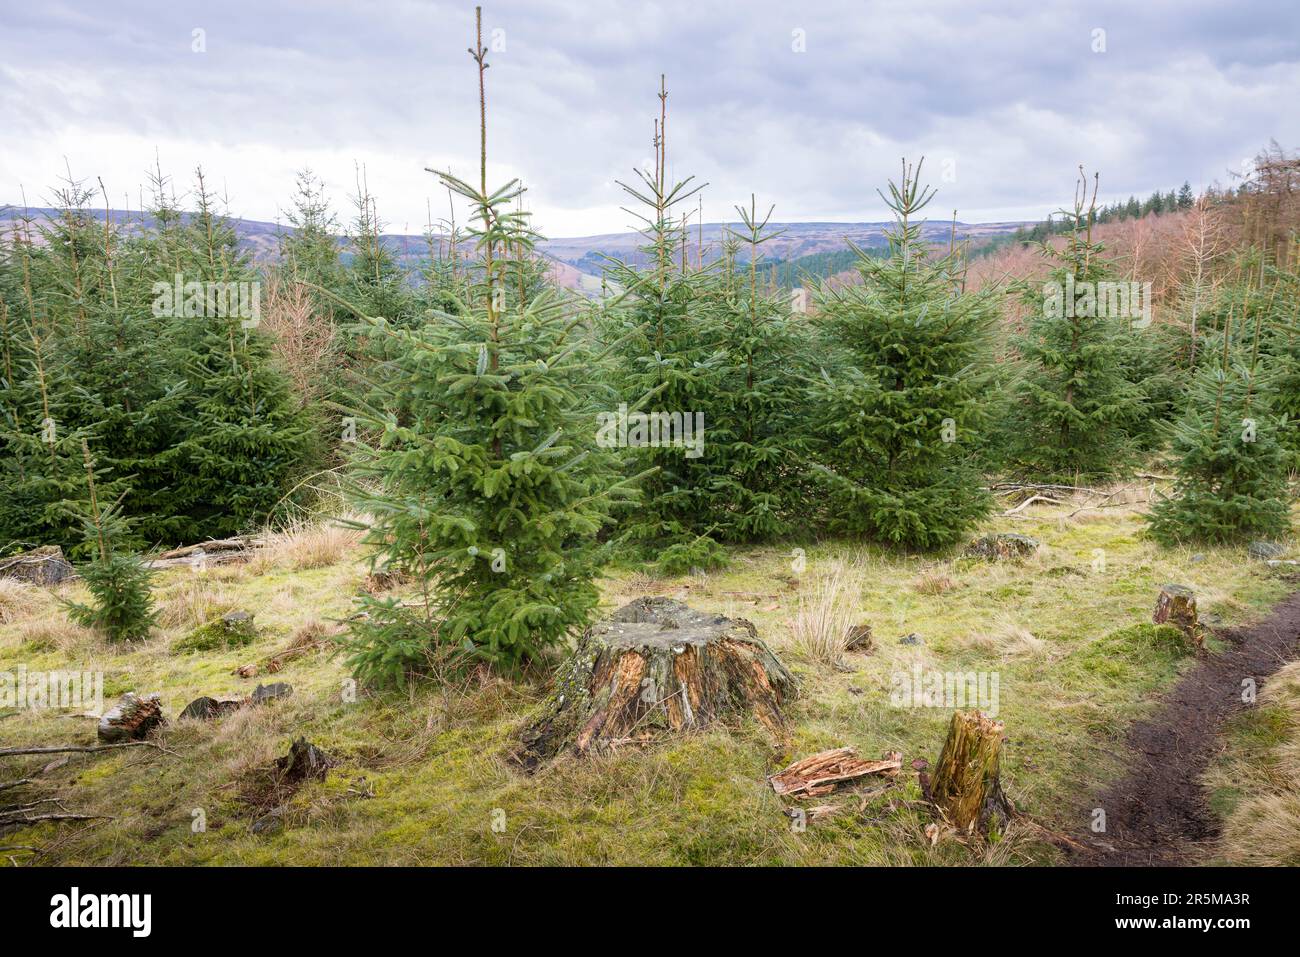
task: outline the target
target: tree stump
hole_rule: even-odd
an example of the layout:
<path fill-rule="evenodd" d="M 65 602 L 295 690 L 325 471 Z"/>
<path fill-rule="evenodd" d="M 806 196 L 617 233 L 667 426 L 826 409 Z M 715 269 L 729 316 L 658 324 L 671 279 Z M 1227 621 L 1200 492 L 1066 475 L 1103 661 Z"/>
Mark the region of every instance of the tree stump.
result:
<path fill-rule="evenodd" d="M 964 553 L 967 557 L 980 558 L 991 562 L 1012 561 L 1022 561 L 1033 555 L 1040 548 L 1040 543 L 1031 537 L 1014 533 L 997 533 L 980 537 L 969 543 Z"/>
<path fill-rule="evenodd" d="M 143 740 L 159 728 L 165 726 L 166 721 L 162 713 L 159 694 L 155 693 L 141 697 L 129 691 L 120 700 L 116 706 L 104 713 L 99 722 L 97 734 L 99 740 L 104 743 L 118 743 Z"/>
<path fill-rule="evenodd" d="M 745 620 L 704 614 L 668 597 L 639 598 L 584 631 L 571 658 L 558 671 L 553 691 L 537 720 L 524 730 L 518 760 L 529 769 L 569 748 L 580 756 L 618 744 L 647 741 L 659 733 L 698 728 L 723 719 L 751 714 L 772 734 L 784 737 L 785 729 L 780 706 L 796 693 L 796 682 L 784 666 L 759 638 L 753 625 Z"/>
<path fill-rule="evenodd" d="M 1012 809 L 1000 786 L 1000 755 L 1003 725 L 978 711 L 954 713 L 930 786 L 931 800 L 943 813 L 949 822 L 960 831 L 988 833 L 992 827 L 1003 828 L 1012 813 Z"/>
<path fill-rule="evenodd" d="M 1162 585 L 1152 620 L 1154 624 L 1170 624 L 1178 628 L 1199 651 L 1204 645 L 1204 634 L 1198 618 L 1197 601 L 1194 591 L 1186 586 L 1174 584 Z"/>
<path fill-rule="evenodd" d="M 44 546 L 35 549 L 0 559 L 0 577 L 12 578 L 38 585 L 49 586 L 58 584 L 74 575 L 74 569 L 67 561 L 60 546 Z"/>

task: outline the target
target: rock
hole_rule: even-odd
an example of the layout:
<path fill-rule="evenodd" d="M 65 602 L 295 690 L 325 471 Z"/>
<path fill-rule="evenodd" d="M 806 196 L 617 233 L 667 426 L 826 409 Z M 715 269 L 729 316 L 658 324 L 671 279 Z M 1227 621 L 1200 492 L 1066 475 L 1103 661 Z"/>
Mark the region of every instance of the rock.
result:
<path fill-rule="evenodd" d="M 1199 563 L 1204 561 L 1206 557 L 1203 553 L 1196 553 L 1191 556 L 1191 562 L 1195 563 Z"/>
<path fill-rule="evenodd" d="M 1009 561 L 1022 560 L 1034 554 L 1041 545 L 1038 541 L 1030 537 L 1014 533 L 998 533 L 980 537 L 971 542 L 967 547 L 964 554 L 969 557 L 981 558 L 990 561 Z"/>
<path fill-rule="evenodd" d="M 1250 542 L 1247 549 L 1248 554 L 1251 558 L 1262 561 L 1267 561 L 1281 558 L 1287 551 L 1286 547 L 1278 543 L 1259 540 Z"/>
<path fill-rule="evenodd" d="M 783 740 L 787 734 L 780 706 L 797 691 L 793 676 L 758 637 L 752 622 L 696 611 L 680 601 L 664 597 L 639 598 L 584 631 L 572 656 L 559 668 L 551 695 L 521 735 L 522 748 L 514 757 L 529 770 L 565 751 L 585 755 L 649 741 L 659 734 L 678 733 L 750 715 L 774 736 Z"/>
<path fill-rule="evenodd" d="M 222 650 L 246 646 L 255 640 L 257 636 L 252 614 L 246 611 L 231 611 L 214 620 L 208 622 L 193 631 L 174 646 L 177 652 L 184 652 Z"/>
<path fill-rule="evenodd" d="M 204 695 L 187 705 L 180 715 L 181 719 L 190 719 L 202 721 L 211 720 L 238 709 L 244 703 L 239 699 L 215 699 Z"/>
<path fill-rule="evenodd" d="M 140 697 L 133 692 L 127 692 L 116 705 L 101 717 L 98 727 L 98 740 L 108 744 L 142 740 L 167 723 L 161 711 L 160 694 L 154 693 Z"/>
<path fill-rule="evenodd" d="M 1193 590 L 1186 586 L 1174 584 L 1165 584 L 1161 589 L 1152 619 L 1154 625 L 1169 624 L 1178 628 L 1192 643 L 1198 649 L 1202 647 L 1204 638 L 1202 628 L 1198 619 L 1196 595 Z"/>
<path fill-rule="evenodd" d="M 870 624 L 859 624 L 850 627 L 844 646 L 846 651 L 857 651 L 864 652 L 871 649 L 873 642 L 873 632 Z"/>
<path fill-rule="evenodd" d="M 43 586 L 55 585 L 75 575 L 73 567 L 66 560 L 60 546 L 44 546 L 0 559 L 0 577 L 11 578 Z"/>
<path fill-rule="evenodd" d="M 910 633 L 899 639 L 899 644 L 906 645 L 920 645 L 924 643 L 920 636 L 915 633 Z"/>
<path fill-rule="evenodd" d="M 292 687 L 288 684 L 279 682 L 263 686 L 259 683 L 249 699 L 252 704 L 260 704 L 286 697 L 292 693 Z"/>
<path fill-rule="evenodd" d="M 255 834 L 266 833 L 275 833 L 281 831 L 284 825 L 283 817 L 284 813 L 283 808 L 277 807 L 253 823 L 250 830 Z"/>
<path fill-rule="evenodd" d="M 335 765 L 334 759 L 301 736 L 291 746 L 289 754 L 276 760 L 275 766 L 284 781 L 298 783 L 311 779 L 323 780 L 329 768 Z"/>

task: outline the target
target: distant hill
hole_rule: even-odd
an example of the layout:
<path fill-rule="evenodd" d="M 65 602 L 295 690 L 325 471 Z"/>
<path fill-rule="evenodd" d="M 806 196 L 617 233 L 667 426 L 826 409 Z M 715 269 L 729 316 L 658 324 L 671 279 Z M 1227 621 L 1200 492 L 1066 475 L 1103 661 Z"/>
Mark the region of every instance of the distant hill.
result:
<path fill-rule="evenodd" d="M 779 266 L 779 281 L 788 286 L 804 273 L 825 274 L 825 263 L 846 250 L 848 240 L 867 249 L 885 246 L 884 230 L 891 224 L 884 222 L 843 223 L 833 222 L 772 224 L 772 231 L 780 233 L 762 246 L 765 260 Z M 560 285 L 591 295 L 599 292 L 601 274 L 609 257 L 638 265 L 645 259 L 638 248 L 645 241 L 638 233 L 632 231 L 579 237 L 546 239 L 538 243 L 537 250 L 556 264 L 553 274 Z M 279 236 L 293 230 L 280 224 L 244 219 L 232 220 L 244 248 L 259 262 L 276 258 Z M 702 239 L 705 260 L 716 259 L 732 223 L 711 223 L 691 228 L 688 254 L 693 262 Z M 1014 222 L 971 224 L 957 222 L 956 238 L 979 242 L 1005 236 L 1034 223 Z M 382 241 L 400 260 L 414 263 L 427 255 L 428 244 L 424 235 L 385 234 Z M 949 220 L 925 222 L 922 234 L 933 243 L 947 243 L 954 226 Z M 112 221 L 129 227 L 148 222 L 147 214 L 131 211 L 111 210 Z M 20 212 L 13 206 L 0 206 L 0 230 L 7 231 Z M 54 216 L 58 211 L 48 208 L 32 208 L 29 212 L 39 219 Z M 346 248 L 346 237 L 339 237 L 340 249 Z M 743 262 L 748 254 L 742 245 L 740 257 Z M 104 211 L 95 211 L 96 218 L 103 219 Z"/>

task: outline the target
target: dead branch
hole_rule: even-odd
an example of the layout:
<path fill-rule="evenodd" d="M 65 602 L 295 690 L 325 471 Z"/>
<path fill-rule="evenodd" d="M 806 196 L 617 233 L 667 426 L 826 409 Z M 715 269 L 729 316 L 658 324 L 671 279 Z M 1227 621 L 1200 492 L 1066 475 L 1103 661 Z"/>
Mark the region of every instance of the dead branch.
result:
<path fill-rule="evenodd" d="M 22 755 L 52 754 L 59 753 L 91 753 L 122 748 L 142 746 L 151 747 L 175 757 L 176 753 L 154 742 L 148 741 L 134 741 L 129 742 L 101 745 L 76 745 L 38 746 L 11 748 L 0 748 L 0 757 L 6 757 Z"/>

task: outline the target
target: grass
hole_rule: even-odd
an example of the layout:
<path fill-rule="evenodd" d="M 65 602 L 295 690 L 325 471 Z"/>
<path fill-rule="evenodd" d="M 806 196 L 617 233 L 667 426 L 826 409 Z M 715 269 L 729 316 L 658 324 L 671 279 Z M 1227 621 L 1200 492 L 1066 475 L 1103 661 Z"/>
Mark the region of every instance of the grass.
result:
<path fill-rule="evenodd" d="M 584 761 L 564 758 L 528 777 L 505 759 L 514 735 L 546 691 L 542 672 L 512 681 L 481 673 L 452 688 L 425 683 L 400 696 L 356 694 L 343 665 L 317 642 L 348 614 L 369 570 L 354 540 L 279 545 L 275 553 L 244 566 L 168 569 L 156 582 L 164 619 L 152 639 L 133 646 L 114 646 L 68 622 L 51 592 L 0 591 L 0 672 L 72 669 L 104 672 L 107 703 L 126 690 L 159 691 L 172 724 L 161 739 L 171 754 L 142 749 L 76 757 L 40 776 L 37 796 L 63 795 L 69 807 L 112 818 L 10 833 L 3 842 L 43 848 L 14 861 L 71 864 L 1043 864 L 1060 859 L 1036 830 L 1016 825 L 996 843 L 928 839 L 912 759 L 937 760 L 951 709 L 890 705 L 892 676 L 914 669 L 999 674 L 999 719 L 1005 722 L 1004 784 L 1018 807 L 1051 828 L 1076 834 L 1086 829 L 1092 794 L 1124 768 L 1123 733 L 1190 663 L 1147 624 L 1160 584 L 1177 580 L 1198 589 L 1202 609 L 1232 624 L 1258 616 L 1294 586 L 1238 549 L 1162 549 L 1142 538 L 1140 516 L 1127 508 L 1065 520 L 1062 512 L 1034 506 L 1012 519 L 993 520 L 985 531 L 1011 530 L 1039 537 L 1045 549 L 1022 565 L 914 557 L 844 541 L 805 543 L 806 569 L 783 547 L 736 549 L 724 571 L 663 579 L 620 569 L 602 583 L 605 608 L 651 593 L 678 597 L 701 609 L 749 619 L 801 682 L 801 696 L 789 705 L 791 746 L 780 749 L 754 725 L 713 729 Z M 796 757 L 844 744 L 872 757 L 890 749 L 903 752 L 905 774 L 887 791 L 875 784 L 831 799 L 847 811 L 796 830 L 764 778 Z M 267 766 L 301 734 L 340 761 L 325 781 L 307 784 L 287 799 L 281 830 L 253 833 Z M 235 676 L 238 666 L 268 661 L 292 646 L 307 650 L 285 658 L 274 679 L 293 685 L 292 696 L 206 724 L 174 718 L 196 696 L 245 696 L 260 679 Z M 1262 744 L 1278 763 L 1270 805 L 1222 799 L 1241 827 L 1294 825 L 1295 793 L 1282 786 L 1298 755 L 1289 729 Z M 95 722 L 65 711 L 0 711 L 0 745 L 90 741 Z M 247 647 L 177 655 L 176 644 L 199 623 L 235 608 L 254 613 L 259 634 Z M 828 655 L 797 633 L 807 613 L 822 623 L 809 632 L 834 639 L 840 623 L 872 625 L 876 641 L 870 654 Z M 6 759 L 0 778 L 30 776 L 48 762 Z M 1271 708 L 1298 710 L 1273 691 Z M 76 583 L 60 594 L 81 597 Z"/>

